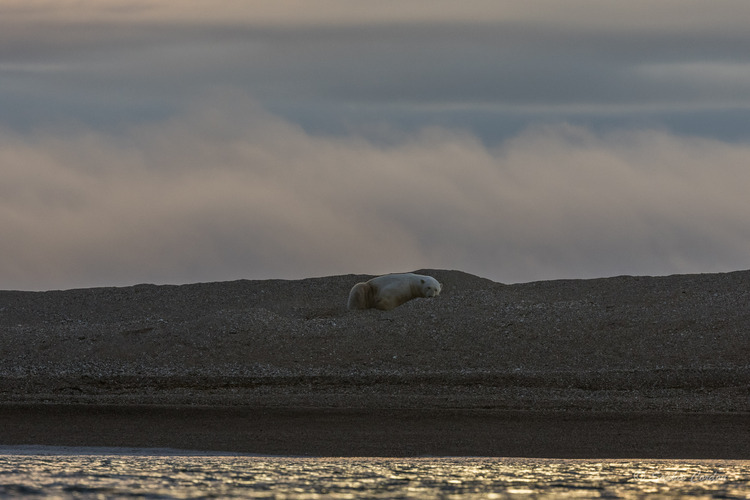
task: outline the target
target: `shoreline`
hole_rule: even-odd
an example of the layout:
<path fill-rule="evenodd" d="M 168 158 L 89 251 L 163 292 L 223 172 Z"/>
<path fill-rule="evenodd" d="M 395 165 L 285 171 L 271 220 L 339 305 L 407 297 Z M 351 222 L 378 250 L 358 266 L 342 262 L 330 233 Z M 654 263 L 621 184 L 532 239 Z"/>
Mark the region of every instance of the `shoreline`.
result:
<path fill-rule="evenodd" d="M 278 457 L 271 455 L 262 455 L 217 451 L 190 450 L 173 448 L 123 447 L 91 446 L 68 446 L 46 445 L 0 445 L 0 456 L 6 455 L 21 456 L 141 456 L 208 457 L 236 457 L 269 458 Z"/>
<path fill-rule="evenodd" d="M 697 414 L 471 410 L 459 409 L 389 409 L 271 408 L 208 406 L 1 404 L 0 409 L 0 443 L 5 446 L 59 446 L 175 449 L 214 454 L 235 453 L 266 456 L 371 457 L 473 456 L 576 459 L 747 459 L 750 454 L 750 433 L 746 432 L 750 413 Z"/>

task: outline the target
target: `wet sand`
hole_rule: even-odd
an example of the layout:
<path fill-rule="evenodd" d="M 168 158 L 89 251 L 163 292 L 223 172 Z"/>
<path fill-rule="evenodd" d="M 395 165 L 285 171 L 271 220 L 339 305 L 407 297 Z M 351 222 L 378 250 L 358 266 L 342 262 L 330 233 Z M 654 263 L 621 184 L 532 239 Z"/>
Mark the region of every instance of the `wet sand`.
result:
<path fill-rule="evenodd" d="M 442 409 L 426 411 L 417 409 L 395 410 L 267 408 L 64 405 L 5 405 L 0 408 L 0 442 L 5 445 L 40 443 L 57 446 L 97 446 L 204 450 L 272 455 L 319 456 L 486 456 L 511 457 L 568 458 L 747 459 L 750 442 L 746 415 L 728 414 L 588 413 Z"/>
<path fill-rule="evenodd" d="M 173 286 L 150 285 L 43 292 L 0 291 L 0 444 L 163 447 L 270 454 L 317 455 L 477 455 L 541 457 L 750 458 L 750 321 L 750 272 L 659 277 L 621 277 L 593 280 L 567 280 L 505 285 L 457 271 L 419 270 L 443 282 L 443 293 L 435 299 L 416 299 L 392 311 L 346 311 L 346 297 L 352 285 L 369 277 L 352 275 L 296 280 L 241 281 Z"/>

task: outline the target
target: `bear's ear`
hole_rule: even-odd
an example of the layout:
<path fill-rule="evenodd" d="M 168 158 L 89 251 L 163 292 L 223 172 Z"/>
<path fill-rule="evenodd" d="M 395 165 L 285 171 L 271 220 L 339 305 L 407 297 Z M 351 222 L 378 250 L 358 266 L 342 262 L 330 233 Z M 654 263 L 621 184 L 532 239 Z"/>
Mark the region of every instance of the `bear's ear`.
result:
<path fill-rule="evenodd" d="M 423 284 L 425 283 L 425 280 L 423 279 L 420 280 L 422 285 Z"/>

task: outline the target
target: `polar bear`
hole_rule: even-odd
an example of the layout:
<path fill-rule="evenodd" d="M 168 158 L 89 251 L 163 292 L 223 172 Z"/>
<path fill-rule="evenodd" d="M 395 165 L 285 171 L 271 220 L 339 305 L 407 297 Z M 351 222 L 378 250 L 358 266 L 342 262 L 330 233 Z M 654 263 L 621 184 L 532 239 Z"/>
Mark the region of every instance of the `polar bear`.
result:
<path fill-rule="evenodd" d="M 399 274 L 390 274 L 377 277 L 365 282 L 358 283 L 351 289 L 348 300 L 348 310 L 375 308 L 382 310 L 390 310 L 414 298 L 421 297 L 433 297 L 438 296 L 442 288 L 440 283 L 433 277 L 411 273 L 403 273 Z"/>

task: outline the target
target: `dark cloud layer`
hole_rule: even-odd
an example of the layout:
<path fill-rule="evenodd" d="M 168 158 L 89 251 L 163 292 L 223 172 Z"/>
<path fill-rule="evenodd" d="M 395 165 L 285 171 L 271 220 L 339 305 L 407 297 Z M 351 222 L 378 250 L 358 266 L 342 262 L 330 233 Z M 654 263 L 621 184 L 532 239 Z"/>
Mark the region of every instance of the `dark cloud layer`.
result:
<path fill-rule="evenodd" d="M 673 1 L 609 3 L 574 0 L 563 5 L 541 1 L 536 9 L 511 2 L 466 2 L 460 10 L 446 2 L 444 14 L 393 4 L 372 9 L 345 2 L 302 2 L 296 11 L 257 1 L 252 10 L 242 3 L 223 1 L 209 8 L 196 3 L 179 10 L 161 2 L 77 2 L 77 10 L 16 6 L 23 15 L 11 9 L 0 21 L 0 76 L 6 89 L 0 96 L 9 103 L 21 101 L 32 108 L 35 99 L 67 118 L 79 109 L 79 119 L 86 121 L 100 109 L 99 121 L 113 120 L 129 106 L 139 111 L 125 114 L 130 119 L 153 119 L 147 107 L 159 106 L 164 117 L 182 107 L 188 98 L 217 85 L 241 88 L 269 106 L 285 106 L 290 119 L 317 103 L 357 121 L 368 107 L 396 106 L 417 113 L 426 109 L 494 110 L 498 122 L 503 112 L 628 115 L 634 113 L 737 108 L 750 109 L 750 34 L 739 20 L 750 15 L 750 4 L 728 0 L 710 3 Z M 4 120 L 32 122 L 42 118 L 25 116 L 21 108 Z"/>

